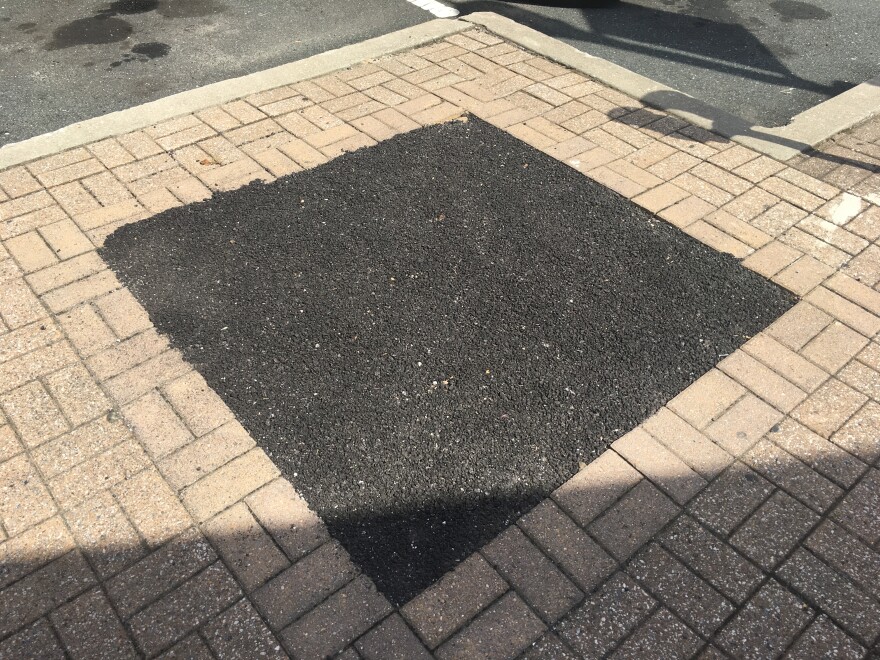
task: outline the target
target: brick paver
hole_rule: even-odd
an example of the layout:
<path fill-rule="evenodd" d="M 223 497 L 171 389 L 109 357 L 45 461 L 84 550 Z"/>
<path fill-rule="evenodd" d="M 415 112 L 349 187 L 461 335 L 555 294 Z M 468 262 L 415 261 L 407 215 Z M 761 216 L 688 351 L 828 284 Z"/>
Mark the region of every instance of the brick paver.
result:
<path fill-rule="evenodd" d="M 474 29 L 434 44 L 259 94 L 0 172 L 0 657 L 247 657 L 442 658 L 693 657 L 857 657 L 880 652 L 880 165 L 880 119 L 868 122 L 785 164 L 651 108 L 483 31 Z M 249 183 L 297 171 L 417 127 L 459 117 L 467 110 L 639 203 L 694 237 L 801 296 L 800 303 L 633 430 L 494 540 L 396 612 L 357 567 L 208 385 L 153 328 L 146 313 L 94 252 L 118 226 Z"/>

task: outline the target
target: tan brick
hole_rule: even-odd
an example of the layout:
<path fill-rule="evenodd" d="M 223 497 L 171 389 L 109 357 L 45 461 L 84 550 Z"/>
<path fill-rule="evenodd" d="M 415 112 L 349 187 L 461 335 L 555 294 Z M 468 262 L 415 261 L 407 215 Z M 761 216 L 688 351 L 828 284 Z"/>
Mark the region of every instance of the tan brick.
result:
<path fill-rule="evenodd" d="M 0 172 L 0 187 L 9 197 L 14 198 L 20 197 L 39 190 L 42 186 L 24 167 L 17 167 Z"/>
<path fill-rule="evenodd" d="M 196 142 L 214 135 L 216 135 L 216 131 L 207 125 L 200 122 L 196 125 L 188 128 L 156 139 L 156 141 L 164 150 L 171 151 Z"/>
<path fill-rule="evenodd" d="M 7 202 L 0 203 L 0 217 L 7 221 L 15 218 L 24 215 L 49 207 L 53 204 L 53 198 L 44 190 L 40 190 L 35 192 Z M 5 239 L 15 234 L 5 231 L 0 234 L 0 238 Z"/>
<path fill-rule="evenodd" d="M 800 302 L 769 326 L 766 332 L 778 341 L 794 351 L 798 351 L 831 323 L 832 318 L 826 313 L 806 302 Z"/>
<path fill-rule="evenodd" d="M 686 233 L 716 250 L 722 252 L 730 254 L 737 258 L 741 259 L 752 253 L 753 249 L 746 244 L 706 222 L 698 221 L 687 225 L 684 229 Z"/>
<path fill-rule="evenodd" d="M 775 207 L 781 201 L 778 197 L 758 187 L 751 189 L 725 205 L 722 209 L 740 220 L 748 222 Z"/>
<path fill-rule="evenodd" d="M 109 270 L 103 270 L 85 278 L 55 289 L 45 294 L 42 299 L 53 313 L 64 312 L 82 303 L 107 294 L 121 287 L 120 283 L 113 272 Z"/>
<path fill-rule="evenodd" d="M 761 571 L 729 546 L 718 539 L 688 516 L 682 516 L 661 535 L 662 544 L 685 564 L 736 604 L 742 604 L 764 579 Z"/>
<path fill-rule="evenodd" d="M 557 627 L 556 631 L 580 657 L 602 658 L 642 621 L 646 618 L 654 607 L 656 601 L 627 576 L 618 572 L 582 605 Z"/>
<path fill-rule="evenodd" d="M 247 158 L 210 170 L 199 177 L 208 188 L 215 191 L 227 191 L 241 187 L 256 180 L 267 181 L 271 180 L 271 176 L 253 160 Z"/>
<path fill-rule="evenodd" d="M 652 437 L 647 431 L 637 428 L 627 434 L 613 443 L 612 449 L 621 455 L 677 502 L 683 505 L 706 485 L 706 481 L 677 456 Z"/>
<path fill-rule="evenodd" d="M 880 632 L 880 605 L 873 599 L 804 549 L 799 549 L 783 566 L 778 573 L 784 580 L 853 634 L 871 643 Z"/>
<path fill-rule="evenodd" d="M 51 613 L 50 619 L 72 657 L 82 657 L 138 658 L 126 632 L 100 587 L 96 588 Z"/>
<path fill-rule="evenodd" d="M 77 356 L 66 341 L 62 341 L 0 364 L 0 392 L 8 391 L 18 387 L 27 382 L 58 369 L 77 360 Z"/>
<path fill-rule="evenodd" d="M 294 657 L 327 657 L 343 649 L 392 610 L 387 601 L 366 578 L 360 576 L 282 632 L 282 640 Z"/>
<path fill-rule="evenodd" d="M 868 343 L 868 339 L 835 320 L 800 351 L 802 355 L 817 364 L 829 373 L 835 373 L 865 347 Z"/>
<path fill-rule="evenodd" d="M 811 256 L 823 264 L 833 269 L 840 269 L 851 258 L 849 254 L 810 234 L 797 227 L 793 227 L 779 236 L 779 240 Z"/>
<path fill-rule="evenodd" d="M 321 149 L 321 150 L 327 157 L 332 158 L 338 157 L 344 153 L 355 151 L 362 148 L 375 145 L 375 141 L 365 134 L 359 133 L 357 135 L 341 140 Z"/>
<path fill-rule="evenodd" d="M 811 212 L 816 210 L 824 203 L 823 199 L 777 176 L 772 176 L 760 182 L 760 186 L 765 190 L 798 207 Z"/>
<path fill-rule="evenodd" d="M 24 272 L 29 273 L 55 264 L 58 260 L 54 253 L 37 232 L 32 231 L 10 238 L 5 242 L 5 246 Z"/>
<path fill-rule="evenodd" d="M 510 592 L 482 613 L 463 630 L 437 650 L 436 657 L 444 659 L 463 658 L 513 657 L 524 650 L 544 632 L 545 626 L 515 593 Z"/>
<path fill-rule="evenodd" d="M 876 597 L 880 597 L 880 556 L 863 542 L 840 526 L 827 519 L 806 541 L 807 548 L 840 572 L 847 575 L 864 589 Z"/>
<path fill-rule="evenodd" d="M 582 525 L 586 525 L 618 499 L 628 490 L 639 482 L 641 475 L 614 452 L 606 451 L 577 473 L 553 492 L 553 497 L 557 503 Z"/>
<path fill-rule="evenodd" d="M 827 284 L 828 288 L 845 298 L 860 306 L 874 315 L 880 315 L 880 293 L 841 273 L 837 273 L 830 278 Z M 876 319 L 869 321 L 866 316 L 864 322 L 866 328 L 880 328 Z M 855 325 L 856 329 L 861 329 Z M 870 333 L 870 329 L 865 331 Z"/>
<path fill-rule="evenodd" d="M 765 439 L 763 439 L 744 455 L 743 460 L 769 480 L 820 514 L 828 509 L 844 491 L 840 488 L 777 446 Z"/>
<path fill-rule="evenodd" d="M 768 438 L 783 449 L 805 463 L 824 476 L 845 487 L 851 486 L 865 470 L 865 465 L 852 455 L 842 450 L 836 445 L 791 419 L 786 419 L 780 426 L 778 432 L 769 434 Z M 840 433 L 846 433 L 843 429 Z"/>
<path fill-rule="evenodd" d="M 121 374 L 113 377 L 105 383 L 106 390 L 115 401 L 120 404 L 125 404 L 137 398 L 151 390 L 190 371 L 189 365 L 185 362 L 177 351 L 169 350 L 154 357 Z"/>
<path fill-rule="evenodd" d="M 681 228 L 686 227 L 696 222 L 707 215 L 717 210 L 717 208 L 699 198 L 694 196 L 690 196 L 661 211 L 658 215 L 665 220 L 676 226 Z"/>
<path fill-rule="evenodd" d="M 10 426 L 4 425 L 0 427 L 0 462 L 3 462 L 25 450 L 18 440 L 15 433 Z"/>
<path fill-rule="evenodd" d="M 643 480 L 625 495 L 602 516 L 593 522 L 588 529 L 592 535 L 620 561 L 627 559 L 678 513 L 678 507 L 647 480 Z"/>
<path fill-rule="evenodd" d="M 697 473 L 707 480 L 711 480 L 730 464 L 733 459 L 729 454 L 670 410 L 665 407 L 643 423 L 643 428 L 691 467 Z"/>
<path fill-rule="evenodd" d="M 60 517 L 55 516 L 0 544 L 0 559 L 4 568 L 0 572 L 0 590 L 31 572 L 36 570 L 75 548 L 75 542 Z"/>
<path fill-rule="evenodd" d="M 106 579 L 143 557 L 146 553 L 137 532 L 110 493 L 106 491 L 98 494 L 86 502 L 65 514 L 65 518 L 76 539 L 77 543 L 99 575 Z"/>
<path fill-rule="evenodd" d="M 430 660 L 431 655 L 400 616 L 394 613 L 356 642 L 356 647 L 361 657 L 367 660 Z"/>
<path fill-rule="evenodd" d="M 709 158 L 709 162 L 727 170 L 734 170 L 748 162 L 752 161 L 759 157 L 758 153 L 738 144 Z"/>
<path fill-rule="evenodd" d="M 4 637 L 23 626 L 36 620 L 94 584 L 94 577 L 85 561 L 78 552 L 73 551 L 24 578 L 0 593 L 0 637 Z"/>
<path fill-rule="evenodd" d="M 206 520 L 270 481 L 278 476 L 278 470 L 261 449 L 253 449 L 247 453 L 233 460 L 184 490 L 181 495 L 182 500 L 187 508 L 197 520 Z"/>
<path fill-rule="evenodd" d="M 194 483 L 206 475 L 250 449 L 254 446 L 254 442 L 238 422 L 231 421 L 160 461 L 159 467 L 172 486 L 179 489 Z"/>
<path fill-rule="evenodd" d="M 189 529 L 149 555 L 123 571 L 105 583 L 108 594 L 122 616 L 126 619 L 136 612 L 187 580 L 217 559 L 216 555 L 210 544 L 194 529 Z"/>
<path fill-rule="evenodd" d="M 835 247 L 851 255 L 857 255 L 869 245 L 867 241 L 828 221 L 814 215 L 810 215 L 797 224 L 798 228 Z"/>
<path fill-rule="evenodd" d="M 355 578 L 358 572 L 345 551 L 337 542 L 332 541 L 323 545 L 278 575 L 252 594 L 253 601 L 272 628 L 278 630 L 286 626 L 321 603 L 330 595 Z"/>
<path fill-rule="evenodd" d="M 106 265 L 96 252 L 90 252 L 31 274 L 26 277 L 27 281 L 39 296 L 55 288 L 66 285 L 106 269 Z"/>
<path fill-rule="evenodd" d="M 0 363 L 13 359 L 37 349 L 42 348 L 63 339 L 63 335 L 55 323 L 39 322 L 34 323 L 8 332 L 0 336 Z"/>
<path fill-rule="evenodd" d="M 507 585 L 480 555 L 472 555 L 431 587 L 407 603 L 400 611 L 429 648 L 435 648 L 471 618 L 507 590 Z"/>
<path fill-rule="evenodd" d="M 822 263 L 809 255 L 805 255 L 773 277 L 773 281 L 799 295 L 804 296 L 820 284 L 833 272 L 832 268 Z"/>
<path fill-rule="evenodd" d="M 113 138 L 109 138 L 99 142 L 88 145 L 88 149 L 105 167 L 112 168 L 131 162 L 136 158 L 122 147 L 118 140 Z"/>
<path fill-rule="evenodd" d="M 700 178 L 695 176 L 689 171 L 672 179 L 672 183 L 716 207 L 720 207 L 733 199 L 734 195 Z"/>
<path fill-rule="evenodd" d="M 139 445 L 132 441 L 124 441 L 104 452 L 79 464 L 49 481 L 49 487 L 62 509 L 71 508 L 120 482 L 133 476 L 148 466 L 148 459 Z"/>
<path fill-rule="evenodd" d="M 31 291 L 23 279 L 14 279 L 3 283 L 0 289 L 0 317 L 8 327 L 14 329 L 31 323 L 46 316 L 46 311 Z"/>
<path fill-rule="evenodd" d="M 235 605 L 203 627 L 203 633 L 217 657 L 226 658 L 243 658 L 256 657 L 279 660 L 287 658 L 279 642 L 274 636 L 254 608 L 246 599 L 242 599 Z"/>
<path fill-rule="evenodd" d="M 0 240 L 6 240 L 12 237 L 52 223 L 67 217 L 66 213 L 57 205 L 53 205 L 32 212 L 26 213 L 7 221 L 0 221 Z M 0 213 L 3 212 L 1 204 L 0 206 Z"/>
<path fill-rule="evenodd" d="M 762 333 L 753 338 L 743 346 L 744 350 L 767 365 L 806 392 L 812 392 L 827 379 L 827 374 L 804 358 L 784 346 L 768 335 Z"/>
<path fill-rule="evenodd" d="M 603 550 L 573 521 L 567 516 L 550 500 L 545 500 L 516 523 L 531 539 L 538 546 L 586 593 L 592 592 L 616 567 L 615 561 Z"/>
<path fill-rule="evenodd" d="M 152 327 L 149 317 L 146 311 L 128 290 L 123 288 L 98 299 L 94 303 L 106 323 L 120 339 L 125 339 Z"/>
<path fill-rule="evenodd" d="M 712 370 L 705 374 L 685 390 L 674 398 L 667 404 L 670 409 L 698 429 L 703 429 L 745 393 L 745 389 L 719 370 Z"/>
<path fill-rule="evenodd" d="M 206 522 L 204 528 L 207 537 L 215 546 L 227 565 L 248 593 L 265 583 L 268 579 L 288 566 L 289 562 L 256 520 L 242 501 Z"/>
<path fill-rule="evenodd" d="M 807 299 L 810 303 L 830 314 L 865 335 L 872 336 L 880 330 L 880 319 L 874 315 L 839 295 L 821 287 L 810 293 Z"/>
<path fill-rule="evenodd" d="M 792 412 L 792 417 L 825 438 L 829 438 L 867 401 L 866 397 L 836 379 L 830 379 L 811 395 L 808 399 Z"/>
<path fill-rule="evenodd" d="M 155 654 L 165 649 L 191 631 L 209 620 L 216 614 L 240 598 L 241 592 L 234 579 L 220 562 L 216 562 L 157 602 L 149 606 L 130 619 L 131 630 L 141 649 L 149 655 Z"/>
<path fill-rule="evenodd" d="M 94 249 L 94 245 L 77 227 L 71 220 L 65 220 L 41 227 L 39 232 L 49 245 L 58 259 L 66 260 Z"/>
<path fill-rule="evenodd" d="M 14 536 L 30 528 L 53 515 L 57 509 L 34 467 L 25 455 L 19 455 L 0 465 L 0 522 L 10 536 Z"/>
<path fill-rule="evenodd" d="M 44 172 L 35 172 L 38 179 L 46 188 L 51 187 L 86 177 L 106 170 L 104 167 L 96 158 L 88 158 L 88 159 L 66 166 Z"/>
<path fill-rule="evenodd" d="M 734 610 L 733 605 L 706 582 L 698 577 L 668 552 L 653 542 L 631 561 L 627 570 L 636 579 L 643 584 L 668 607 L 682 617 L 686 623 L 705 636 L 710 636 Z"/>
<path fill-rule="evenodd" d="M 77 364 L 50 375 L 46 378 L 47 387 L 55 399 L 60 405 L 63 412 L 73 425 L 77 426 L 107 412 L 110 408 L 110 403 L 82 364 Z"/>
<path fill-rule="evenodd" d="M 98 315 L 94 308 L 88 305 L 83 305 L 58 316 L 59 322 L 74 345 L 84 356 L 89 356 L 100 350 L 113 344 L 117 340 L 112 332 Z"/>
<path fill-rule="evenodd" d="M 731 544 L 764 569 L 770 571 L 792 550 L 820 519 L 810 510 L 782 491 L 777 491 L 738 529 L 731 539 Z"/>
<path fill-rule="evenodd" d="M 656 213 L 680 201 L 690 194 L 670 183 L 666 183 L 657 187 L 634 198 L 633 201 L 652 212 Z"/>
<path fill-rule="evenodd" d="M 305 500 L 297 493 L 289 482 L 283 479 L 277 479 L 245 498 L 246 503 L 257 519 L 291 560 L 296 560 L 326 541 L 328 537 L 327 531 L 317 514 L 309 508 Z"/>
<path fill-rule="evenodd" d="M 87 178 L 82 181 L 83 186 L 93 195 L 102 206 L 109 206 L 131 200 L 132 196 L 128 188 L 124 185 L 110 172 L 104 172 L 97 175 Z"/>
<path fill-rule="evenodd" d="M 70 426 L 61 411 L 39 381 L 33 381 L 0 397 L 0 403 L 11 421 L 15 425 L 19 436 L 26 446 L 35 447 L 67 431 Z"/>
<path fill-rule="evenodd" d="M 160 336 L 156 331 L 151 329 L 121 342 L 114 337 L 112 342 L 113 346 L 96 354 L 87 360 L 87 364 L 100 381 L 105 381 L 164 352 L 168 347 L 168 342 L 166 338 Z M 106 332 L 110 332 L 109 327 Z"/>
<path fill-rule="evenodd" d="M 482 549 L 481 553 L 546 622 L 553 623 L 563 616 L 582 599 L 583 594 L 517 527 L 513 525 Z"/>
<path fill-rule="evenodd" d="M 719 363 L 718 368 L 735 379 L 776 408 L 787 413 L 806 398 L 806 392 L 790 382 L 743 351 L 737 351 Z"/>
<path fill-rule="evenodd" d="M 856 413 L 838 430 L 831 437 L 832 442 L 843 449 L 869 463 L 876 461 L 880 454 L 880 405 L 874 401 L 870 401 Z"/>
<path fill-rule="evenodd" d="M 124 410 L 125 417 L 140 441 L 154 458 L 159 458 L 191 442 L 192 436 L 167 402 L 155 391 L 149 393 L 127 406 Z"/>
<path fill-rule="evenodd" d="M 782 179 L 812 193 L 826 200 L 830 200 L 841 192 L 836 188 L 814 177 L 808 175 L 792 167 L 788 167 L 779 172 L 777 176 Z"/>
<path fill-rule="evenodd" d="M 601 166 L 588 172 L 588 176 L 600 183 L 604 186 L 611 189 L 628 198 L 632 198 L 640 194 L 645 191 L 645 187 L 605 166 Z"/>
<path fill-rule="evenodd" d="M 734 455 L 739 455 L 751 447 L 782 418 L 782 414 L 753 395 L 747 394 L 709 426 L 706 430 L 706 434 L 722 446 L 725 450 Z"/>
<path fill-rule="evenodd" d="M 50 479 L 68 470 L 74 466 L 130 438 L 128 430 L 123 422 L 111 415 L 109 419 L 105 417 L 97 419 L 36 448 L 32 454 L 34 462 L 46 478 Z"/>
<path fill-rule="evenodd" d="M 149 547 L 158 547 L 191 525 L 189 517 L 175 495 L 156 470 L 147 470 L 116 485 L 113 489 L 114 495 Z"/>
<path fill-rule="evenodd" d="M 785 169 L 784 165 L 764 155 L 761 155 L 756 158 L 752 159 L 746 164 L 740 166 L 734 169 L 735 174 L 752 182 L 757 183 Z"/>

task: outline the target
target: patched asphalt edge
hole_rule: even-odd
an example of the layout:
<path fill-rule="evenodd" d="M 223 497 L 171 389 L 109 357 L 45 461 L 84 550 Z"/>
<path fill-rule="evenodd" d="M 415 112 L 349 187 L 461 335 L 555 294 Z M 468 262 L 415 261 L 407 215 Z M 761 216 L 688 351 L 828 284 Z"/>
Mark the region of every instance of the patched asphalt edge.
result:
<path fill-rule="evenodd" d="M 414 48 L 472 28 L 471 23 L 450 19 L 434 19 L 418 25 L 255 73 L 214 83 L 168 96 L 154 101 L 72 124 L 52 132 L 0 147 L 0 170 L 114 136 L 138 130 L 175 117 L 195 112 L 264 91 L 314 78 L 347 68 L 368 60 Z"/>
<path fill-rule="evenodd" d="M 465 21 L 484 27 L 498 36 L 595 79 L 608 86 L 649 105 L 684 119 L 690 123 L 714 132 L 780 161 L 788 160 L 835 135 L 880 113 L 880 75 L 797 115 L 785 127 L 771 128 L 754 125 L 739 117 L 609 61 L 589 54 L 529 27 L 492 12 L 476 12 L 460 17 Z"/>

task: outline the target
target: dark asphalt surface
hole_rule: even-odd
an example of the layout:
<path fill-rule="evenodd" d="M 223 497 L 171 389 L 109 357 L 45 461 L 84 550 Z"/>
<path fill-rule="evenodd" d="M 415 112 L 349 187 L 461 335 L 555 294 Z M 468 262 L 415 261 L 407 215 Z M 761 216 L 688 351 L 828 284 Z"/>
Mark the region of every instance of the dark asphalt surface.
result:
<path fill-rule="evenodd" d="M 553 0 L 530 2 L 507 2 L 496 0 L 450 0 L 463 14 L 474 11 L 493 11 L 558 38 L 586 52 L 602 57 L 759 125 L 782 126 L 796 114 L 880 74 L 880 4 L 875 0 L 638 0 Z"/>
<path fill-rule="evenodd" d="M 248 74 L 417 24 L 434 17 L 402 0 L 320 0 L 316 2 L 305 0 L 123 0 L 104 2 L 99 0 L 3 0 L 0 9 L 0 146 L 51 131 L 73 123 L 224 79 Z"/>
<path fill-rule="evenodd" d="M 405 602 L 466 557 L 637 424 L 791 306 L 794 297 L 572 169 L 477 119 L 421 129 L 268 184 L 252 185 L 121 228 L 107 240 L 101 254 L 149 311 L 151 318 L 215 388 L 379 588 L 395 603 Z"/>

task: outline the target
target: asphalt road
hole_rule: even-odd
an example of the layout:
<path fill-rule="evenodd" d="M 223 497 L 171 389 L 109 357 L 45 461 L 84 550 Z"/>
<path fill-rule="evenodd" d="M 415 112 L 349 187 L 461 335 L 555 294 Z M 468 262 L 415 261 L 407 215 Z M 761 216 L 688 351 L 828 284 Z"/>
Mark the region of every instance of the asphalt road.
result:
<path fill-rule="evenodd" d="M 432 15 L 402 0 L 259 0 L 119 0 L 111 3 L 98 0 L 3 0 L 0 4 L 0 145 L 14 142 L 86 119 L 217 81 L 265 69 L 433 19 Z"/>
<path fill-rule="evenodd" d="M 451 0 L 462 13 L 490 10 L 547 33 L 591 54 L 602 57 L 763 126 L 782 126 L 798 113 L 880 73 L 880 4 L 875 0 L 633 0 L 553 0 L 530 2 L 506 2 L 495 0 Z"/>
<path fill-rule="evenodd" d="M 209 83 L 253 72 L 430 20 L 433 16 L 403 0 L 264 0 L 255 3 L 242 0 L 46 0 L 5 0 L 0 8 L 0 146 L 63 127 L 68 124 Z M 492 0 L 448 0 L 463 12 L 493 10 L 761 125 L 782 125 L 797 113 L 880 73 L 880 4 L 873 0 L 712 0 L 550 0 L 527 3 Z"/>

